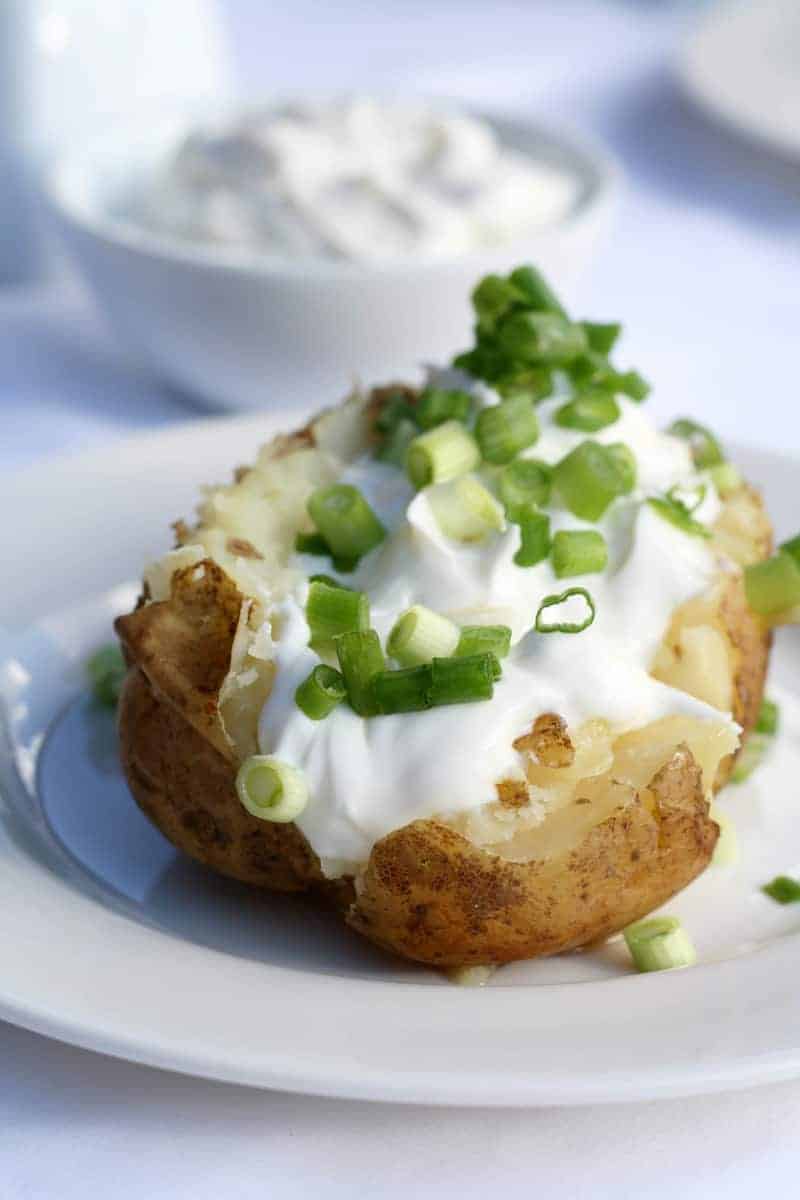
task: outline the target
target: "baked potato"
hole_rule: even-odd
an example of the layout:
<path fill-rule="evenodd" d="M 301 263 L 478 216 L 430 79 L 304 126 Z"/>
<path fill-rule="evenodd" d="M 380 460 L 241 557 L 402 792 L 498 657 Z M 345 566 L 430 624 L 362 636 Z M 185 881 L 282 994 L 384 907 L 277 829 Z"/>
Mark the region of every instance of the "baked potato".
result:
<path fill-rule="evenodd" d="M 713 557 L 714 575 L 707 587 L 676 604 L 648 661 L 648 683 L 661 706 L 643 721 L 620 720 L 601 710 L 575 724 L 545 703 L 532 674 L 527 715 L 515 718 L 513 743 L 506 748 L 518 766 L 494 779 L 494 795 L 477 804 L 449 803 L 406 821 L 402 805 L 393 827 L 371 832 L 358 855 L 333 855 L 324 839 L 315 847 L 302 821 L 278 823 L 255 816 L 241 804 L 235 782 L 242 763 L 263 751 L 275 692 L 280 682 L 281 599 L 307 584 L 308 564 L 294 552 L 297 533 L 309 533 L 308 498 L 381 445 L 382 415 L 401 403 L 406 420 L 421 398 L 417 389 L 394 385 L 355 395 L 293 435 L 279 437 L 261 450 L 254 466 L 238 469 L 232 484 L 207 490 L 194 525 L 176 523 L 176 548 L 147 570 L 139 606 L 115 623 L 129 666 L 119 705 L 120 756 L 132 793 L 142 810 L 177 848 L 213 869 L 249 884 L 284 892 L 312 891 L 338 907 L 347 924 L 381 947 L 421 963 L 451 968 L 554 954 L 606 938 L 661 905 L 705 870 L 720 832 L 710 815 L 710 799 L 727 778 L 742 738 L 754 727 L 762 697 L 770 643 L 768 624 L 751 610 L 745 597 L 742 568 L 770 554 L 771 528 L 757 493 L 733 476 L 714 498 L 713 522 L 701 551 Z M 467 760 L 471 752 L 470 704 L 450 707 L 447 727 Z M 414 713 L 396 736 L 431 719 L 428 713 Z M 386 717 L 347 718 L 376 728 Z M 374 787 L 384 787 L 376 757 Z"/>

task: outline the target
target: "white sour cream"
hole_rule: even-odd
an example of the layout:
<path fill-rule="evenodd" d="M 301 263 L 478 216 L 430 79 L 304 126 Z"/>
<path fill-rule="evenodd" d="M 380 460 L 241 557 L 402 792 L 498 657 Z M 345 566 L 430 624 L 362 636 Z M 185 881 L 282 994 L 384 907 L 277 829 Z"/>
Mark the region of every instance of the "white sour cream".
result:
<path fill-rule="evenodd" d="M 140 188 L 130 215 L 157 231 L 211 243 L 233 244 L 281 257 L 320 256 L 358 260 L 458 254 L 509 241 L 531 229 L 552 223 L 565 215 L 577 198 L 578 184 L 573 174 L 500 145 L 491 127 L 482 120 L 417 104 L 391 104 L 364 97 L 318 105 L 306 104 L 247 114 L 216 128 L 192 131 Z"/>
<path fill-rule="evenodd" d="M 331 875 L 342 869 L 341 864 L 366 861 L 375 840 L 417 818 L 470 811 L 496 799 L 495 783 L 520 774 L 521 759 L 511 746 L 541 712 L 558 712 L 572 728 L 599 716 L 621 729 L 637 728 L 666 715 L 685 713 L 719 721 L 720 713 L 703 703 L 650 677 L 649 668 L 676 606 L 711 586 L 719 569 L 705 540 L 688 536 L 643 503 L 643 497 L 695 479 L 686 443 L 652 429 L 639 406 L 622 398 L 619 422 L 595 435 L 600 442 L 625 441 L 638 459 L 637 492 L 614 502 L 598 525 L 609 546 L 609 565 L 604 573 L 558 581 L 548 561 L 528 569 L 514 565 L 520 530 L 512 524 L 480 545 L 465 546 L 448 540 L 436 526 L 424 491 L 415 496 L 400 471 L 366 456 L 345 470 L 342 478 L 358 485 L 387 526 L 388 537 L 346 581 L 369 592 L 373 625 L 384 640 L 400 611 L 418 602 L 464 623 L 506 623 L 512 627 L 512 648 L 491 701 L 439 708 L 421 713 L 363 719 L 342 704 L 325 721 L 311 722 L 294 704 L 294 690 L 319 660 L 307 646 L 308 631 L 303 612 L 304 586 L 278 610 L 276 684 L 260 718 L 260 748 L 303 769 L 309 782 L 310 802 L 297 823 Z M 597 606 L 595 623 L 578 635 L 531 632 L 541 599 L 574 584 L 588 588 Z M 528 455 L 554 463 L 587 435 L 556 427 L 552 418 L 560 399 L 539 406 L 542 435 Z M 554 507 L 551 514 L 552 530 L 588 527 L 567 512 Z M 716 517 L 720 504 L 710 488 L 696 516 L 707 523 Z M 306 559 L 308 571 L 319 570 L 319 560 Z"/>

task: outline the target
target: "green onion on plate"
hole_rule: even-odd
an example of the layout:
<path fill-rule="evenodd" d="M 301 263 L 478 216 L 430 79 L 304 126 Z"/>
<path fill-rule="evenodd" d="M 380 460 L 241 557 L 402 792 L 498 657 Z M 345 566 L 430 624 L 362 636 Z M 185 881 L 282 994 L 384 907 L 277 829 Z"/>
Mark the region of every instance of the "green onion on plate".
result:
<path fill-rule="evenodd" d="M 236 778 L 236 789 L 240 802 L 249 813 L 259 819 L 277 823 L 291 823 L 302 813 L 308 802 L 308 787 L 304 776 L 300 770 L 272 756 L 254 755 L 243 761 Z"/>
<path fill-rule="evenodd" d="M 448 657 L 454 653 L 459 643 L 460 631 L 457 625 L 442 615 L 422 605 L 416 605 L 403 612 L 393 626 L 387 641 L 387 653 L 404 668 L 428 663 L 435 657 Z"/>
<path fill-rule="evenodd" d="M 659 971 L 694 965 L 697 960 L 696 950 L 678 918 L 660 915 L 639 921 L 623 929 L 623 935 L 635 966 L 641 972 Z"/>
<path fill-rule="evenodd" d="M 343 676 L 333 668 L 320 663 L 297 688 L 295 694 L 295 703 L 311 720 L 321 720 L 328 716 L 338 704 L 346 698 L 347 692 Z"/>
<path fill-rule="evenodd" d="M 554 572 L 558 578 L 564 578 L 602 572 L 606 567 L 608 560 L 607 544 L 602 534 L 594 530 L 563 530 L 556 533 L 552 541 L 551 552 L 551 561 Z"/>

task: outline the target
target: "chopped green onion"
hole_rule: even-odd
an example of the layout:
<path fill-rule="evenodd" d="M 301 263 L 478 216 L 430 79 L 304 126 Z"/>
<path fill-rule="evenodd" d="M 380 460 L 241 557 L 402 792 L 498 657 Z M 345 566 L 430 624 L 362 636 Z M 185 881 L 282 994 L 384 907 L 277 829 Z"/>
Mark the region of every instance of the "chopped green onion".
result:
<path fill-rule="evenodd" d="M 435 707 L 452 704 L 465 703 L 491 699 L 493 695 L 493 686 L 500 665 L 492 653 L 482 653 L 475 655 L 433 659 L 431 666 L 430 704 Z"/>
<path fill-rule="evenodd" d="M 521 508 L 526 508 L 530 504 L 544 506 L 549 502 L 552 486 L 553 469 L 547 464 L 535 459 L 518 459 L 508 465 L 499 473 L 497 482 L 500 499 L 505 507 L 509 520 L 516 520 L 515 513 Z"/>
<path fill-rule="evenodd" d="M 545 367 L 514 368 L 507 377 L 495 380 L 495 389 L 503 399 L 511 399 L 519 397 L 525 397 L 534 404 L 552 394 L 553 388 L 553 378 L 551 370 Z"/>
<path fill-rule="evenodd" d="M 794 537 L 781 543 L 778 550 L 789 555 L 790 555 L 800 568 L 800 533 Z"/>
<path fill-rule="evenodd" d="M 592 595 L 583 587 L 571 587 L 559 594 L 547 595 L 541 602 L 537 611 L 534 626 L 535 631 L 541 633 L 559 633 L 574 634 L 582 632 L 592 624 L 595 618 L 596 610 Z M 560 606 L 575 596 L 582 597 L 589 611 L 582 622 L 566 622 L 548 623 L 543 620 L 543 613 L 550 608 Z"/>
<path fill-rule="evenodd" d="M 430 387 L 423 392 L 416 410 L 417 423 L 424 430 L 429 430 L 449 420 L 455 420 L 463 423 L 469 418 L 473 404 L 472 396 L 464 390 L 452 390 Z"/>
<path fill-rule="evenodd" d="M 486 653 L 492 653 L 498 660 L 507 656 L 510 650 L 511 634 L 511 629 L 503 625 L 474 625 L 461 627 L 459 640 L 454 653 L 456 657 L 466 657 Z"/>
<path fill-rule="evenodd" d="M 682 507 L 691 516 L 702 505 L 707 493 L 707 486 L 701 483 L 693 487 L 685 488 L 680 485 L 675 485 L 669 489 L 666 495 L 667 500 Z"/>
<path fill-rule="evenodd" d="M 497 275 L 488 275 L 481 280 L 472 292 L 472 302 L 478 321 L 478 329 L 485 334 L 493 334 L 497 321 L 515 304 L 525 300 L 525 294 L 509 280 Z"/>
<path fill-rule="evenodd" d="M 432 680 L 432 668 L 430 664 L 423 664 L 405 669 L 379 672 L 372 680 L 371 691 L 376 713 L 386 715 L 423 710 L 431 706 L 430 695 Z"/>
<path fill-rule="evenodd" d="M 322 644 L 344 633 L 367 630 L 370 624 L 370 609 L 368 596 L 364 593 L 317 580 L 310 584 L 305 611 L 313 645 Z"/>
<path fill-rule="evenodd" d="M 497 324 L 497 338 L 499 347 L 514 361 L 549 366 L 565 366 L 586 350 L 586 335 L 581 326 L 572 323 L 564 316 L 554 311 L 516 311 L 502 318 Z"/>
<path fill-rule="evenodd" d="M 387 653 L 405 668 L 430 662 L 435 657 L 447 657 L 453 654 L 459 642 L 459 627 L 447 618 L 422 605 L 415 605 L 404 612 L 395 623 L 389 635 L 387 646 Z"/>
<path fill-rule="evenodd" d="M 740 856 L 736 828 L 728 816 L 721 812 L 713 805 L 709 816 L 719 827 L 719 835 L 713 852 L 711 861 L 712 865 L 719 867 L 731 867 L 737 864 Z"/>
<path fill-rule="evenodd" d="M 635 966 L 641 972 L 650 972 L 694 965 L 697 960 L 696 952 L 686 932 L 677 918 L 664 916 L 645 919 L 629 926 L 622 932 Z"/>
<path fill-rule="evenodd" d="M 581 323 L 585 333 L 590 351 L 607 357 L 621 334 L 622 326 L 617 323 L 599 323 L 585 321 Z"/>
<path fill-rule="evenodd" d="M 312 720 L 321 720 L 328 716 L 339 703 L 346 698 L 347 692 L 343 676 L 330 666 L 320 664 L 314 668 L 305 680 L 297 688 L 295 694 L 295 704 Z"/>
<path fill-rule="evenodd" d="M 800 603 L 800 567 L 790 553 L 781 551 L 769 559 L 747 566 L 744 571 L 745 592 L 748 604 L 753 611 L 768 618 L 778 614 Z"/>
<path fill-rule="evenodd" d="M 554 572 L 558 578 L 564 578 L 602 572 L 607 565 L 608 555 L 606 542 L 602 534 L 594 530 L 563 530 L 556 533 L 552 540 L 551 561 Z"/>
<path fill-rule="evenodd" d="M 761 889 L 766 895 L 781 905 L 800 902 L 800 883 L 791 877 L 782 875 L 775 878 Z"/>
<path fill-rule="evenodd" d="M 387 435 L 376 456 L 381 461 L 386 462 L 403 469 L 410 444 L 419 432 L 418 426 L 412 421 L 408 419 L 401 419 Z"/>
<path fill-rule="evenodd" d="M 711 538 L 711 532 L 708 527 L 694 519 L 686 505 L 676 499 L 667 497 L 650 497 L 647 501 L 648 505 L 662 518 L 685 533 L 696 537 Z"/>
<path fill-rule="evenodd" d="M 114 708 L 118 701 L 122 685 L 127 672 L 127 667 L 121 649 L 115 644 L 109 644 L 94 652 L 87 661 L 86 668 L 95 700 L 106 707 Z"/>
<path fill-rule="evenodd" d="M 761 703 L 757 720 L 755 727 L 755 732 L 773 736 L 777 733 L 779 722 L 779 707 L 776 702 L 764 698 Z"/>
<path fill-rule="evenodd" d="M 706 427 L 688 418 L 682 418 L 673 422 L 666 431 L 672 435 L 687 441 L 689 445 L 695 465 L 700 469 L 709 468 L 724 462 L 724 456 L 720 443 Z"/>
<path fill-rule="evenodd" d="M 621 373 L 615 372 L 608 382 L 614 392 L 623 394 L 637 402 L 643 401 L 650 394 L 651 386 L 645 378 L 637 371 L 633 370 Z"/>
<path fill-rule="evenodd" d="M 649 394 L 650 385 L 637 371 L 619 372 L 610 364 L 605 356 L 590 350 L 577 358 L 569 366 L 569 372 L 573 382 L 580 387 L 595 386 L 615 394 L 623 394 L 640 403 Z"/>
<path fill-rule="evenodd" d="M 432 511 L 437 523 L 444 534 L 451 539 L 465 543 L 482 541 L 493 532 L 501 531 L 505 525 L 504 510 L 488 489 L 474 476 L 468 475 L 431 488 L 426 493 Z"/>
<path fill-rule="evenodd" d="M 621 442 L 606 445 L 605 449 L 612 458 L 619 472 L 621 490 L 622 494 L 629 494 L 636 485 L 637 475 L 637 465 L 634 453 L 626 444 Z"/>
<path fill-rule="evenodd" d="M 384 402 L 377 415 L 374 422 L 374 429 L 381 434 L 388 435 L 392 434 L 396 428 L 401 422 L 408 421 L 414 423 L 416 419 L 416 407 L 409 402 L 408 396 L 399 391 Z"/>
<path fill-rule="evenodd" d="M 346 590 L 352 590 L 338 580 L 334 577 L 324 573 L 317 573 L 309 576 L 309 585 L 318 582 L 323 583 L 332 588 L 338 588 Z"/>
<path fill-rule="evenodd" d="M 581 519 L 595 521 L 600 519 L 614 499 L 628 491 L 628 479 L 620 464 L 617 453 L 610 452 L 609 448 L 591 440 L 585 440 L 556 464 L 554 471 L 554 485 L 566 508 Z"/>
<path fill-rule="evenodd" d="M 497 404 L 483 409 L 477 417 L 475 433 L 483 459 L 493 464 L 507 464 L 523 450 L 535 443 L 539 435 L 539 425 L 534 406 L 527 396 L 518 395 Z"/>
<path fill-rule="evenodd" d="M 356 713 L 362 716 L 375 715 L 374 702 L 371 693 L 371 683 L 374 677 L 386 667 L 384 656 L 377 633 L 373 629 L 366 631 L 353 632 L 340 635 L 335 641 L 336 653 L 347 690 L 347 697 L 350 705 Z"/>
<path fill-rule="evenodd" d="M 300 770 L 272 756 L 253 755 L 243 762 L 236 776 L 236 789 L 240 802 L 249 813 L 258 819 L 279 823 L 291 823 L 301 814 L 308 802 L 308 787 L 304 776 Z"/>
<path fill-rule="evenodd" d="M 445 482 L 470 472 L 480 461 L 480 453 L 475 440 L 459 421 L 449 420 L 417 437 L 410 444 L 406 458 L 406 469 L 412 484 L 419 489 L 432 484 Z"/>
<path fill-rule="evenodd" d="M 562 316 L 566 316 L 565 311 L 557 297 L 541 273 L 531 265 L 524 265 L 512 271 L 509 276 L 509 282 L 523 295 L 526 306 L 538 311 L 555 313 Z"/>
<path fill-rule="evenodd" d="M 596 388 L 578 394 L 570 401 L 561 406 L 555 413 L 555 423 L 561 427 L 589 432 L 595 432 L 616 422 L 620 416 L 620 408 L 613 396 L 609 392 Z"/>
<path fill-rule="evenodd" d="M 737 756 L 730 778 L 732 783 L 740 784 L 748 780 L 762 761 L 771 743 L 770 736 L 753 731 L 747 737 Z"/>
<path fill-rule="evenodd" d="M 295 548 L 296 552 L 317 556 L 328 556 L 332 553 L 325 539 L 318 533 L 297 533 L 295 541 Z"/>
<path fill-rule="evenodd" d="M 336 483 L 314 490 L 308 501 L 308 511 L 318 530 L 327 543 L 334 558 L 349 560 L 357 560 L 364 556 L 384 539 L 386 531 L 374 512 L 358 488 L 348 484 Z"/>
<path fill-rule="evenodd" d="M 521 542 L 519 550 L 514 554 L 514 562 L 517 566 L 525 568 L 537 565 L 547 557 L 551 547 L 550 526 L 550 519 L 548 515 L 539 511 L 534 505 L 519 506 L 515 511 L 515 521 L 519 525 Z"/>
<path fill-rule="evenodd" d="M 709 470 L 710 477 L 717 492 L 723 498 L 741 487 L 743 481 L 740 471 L 730 462 L 724 462 L 713 465 Z"/>

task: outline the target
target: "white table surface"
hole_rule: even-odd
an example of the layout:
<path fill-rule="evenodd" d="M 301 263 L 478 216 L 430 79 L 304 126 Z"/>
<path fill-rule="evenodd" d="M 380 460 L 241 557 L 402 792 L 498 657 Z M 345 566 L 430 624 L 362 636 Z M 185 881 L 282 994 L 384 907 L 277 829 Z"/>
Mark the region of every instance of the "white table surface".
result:
<path fill-rule="evenodd" d="M 776 448 L 800 448 L 800 406 L 796 399 L 800 261 L 800 173 L 719 132 L 681 100 L 669 78 L 668 60 L 699 4 L 682 3 L 581 3 L 570 0 L 412 0 L 264 5 L 257 0 L 228 0 L 229 20 L 243 86 L 249 91 L 397 83 L 524 109 L 571 122 L 607 140 L 629 176 L 615 231 L 583 292 L 587 315 L 626 319 L 625 356 L 657 385 L 651 405 L 659 418 L 699 409 L 722 436 Z M 259 1093 L 172 1076 L 79 1051 L 0 1023 L 0 1196 L 9 1200 L 164 1197 L 223 1198 L 377 1195 L 480 1196 L 488 1191 L 551 1197 L 748 1197 L 773 1188 L 789 1195 L 800 1175 L 800 1082 L 719 1097 L 569 1111 L 491 1112 L 401 1108 Z M 115 345 L 75 282 L 63 279 L 0 293 L 0 467 L 7 470 L 58 452 L 107 443 L 138 429 L 199 417 L 185 399 L 154 382 Z"/>

